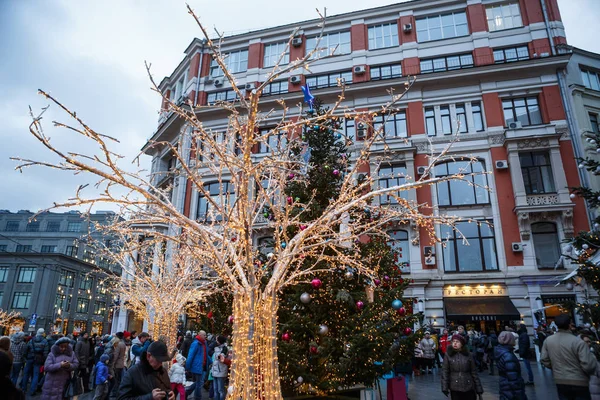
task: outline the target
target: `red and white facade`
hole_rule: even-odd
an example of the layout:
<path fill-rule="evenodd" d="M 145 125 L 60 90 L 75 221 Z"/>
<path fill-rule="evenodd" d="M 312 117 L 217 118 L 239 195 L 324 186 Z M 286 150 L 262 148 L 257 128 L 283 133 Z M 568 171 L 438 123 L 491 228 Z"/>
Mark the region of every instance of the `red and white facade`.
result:
<path fill-rule="evenodd" d="M 290 107 L 302 100 L 301 85 L 309 82 L 313 93 L 329 105 L 335 102 L 339 93 L 337 78 L 343 78 L 347 85 L 344 105 L 354 109 L 376 111 L 389 100 L 390 87 L 402 92 L 408 74 L 418 79 L 386 127 L 387 142 L 394 151 L 387 166 L 365 165 L 363 172 L 384 178 L 404 172 L 408 179 L 419 176 L 419 167 L 427 164 L 430 154 L 442 151 L 458 128 L 461 138 L 450 150 L 457 157 L 477 157 L 471 168 L 488 171 L 473 183 L 489 187 L 489 191 L 462 184 L 422 188 L 408 194 L 411 199 L 432 205 L 428 212 L 480 219 L 491 223 L 493 228 L 468 224 L 461 226 L 471 245 L 466 247 L 451 233 L 437 226 L 437 236 L 447 241 L 446 246 L 435 243 L 424 230 L 408 225 L 391 232 L 402 252 L 403 271 L 414 281 L 405 295 L 422 300 L 426 321 L 440 328 L 452 320 L 463 323 L 465 317 L 449 316 L 448 298 L 500 296 L 509 297 L 528 327 L 534 324 L 531 311 L 581 293 L 556 283 L 574 267 L 560 257 L 562 240 L 590 227 L 583 200 L 570 198 L 568 187 L 579 186 L 579 176 L 563 104 L 559 71 L 566 68 L 570 55 L 565 49 L 566 38 L 556 0 L 419 0 L 329 17 L 321 46 L 337 47 L 336 55 L 311 63 L 311 73 L 300 70 L 271 85 L 261 101 L 264 109 L 278 109 L 276 99 L 283 98 Z M 291 24 L 224 38 L 222 51 L 240 87 L 262 82 L 296 26 Z M 201 41 L 196 38 L 185 51 L 185 59 L 159 87 L 176 102 L 186 98 L 201 106 L 216 100 L 234 100 L 233 94 Z M 173 202 L 191 217 L 198 213 L 198 195 L 182 176 L 166 179 L 162 184 L 173 182 Z M 305 22 L 286 58 L 292 60 L 303 57 L 320 31 L 317 20 Z M 152 139 L 176 141 L 185 125 L 172 114 L 163 113 Z M 226 114 L 206 109 L 197 113 L 205 128 L 226 129 Z M 150 147 L 146 152 L 153 157 L 153 172 L 169 170 L 170 156 Z M 495 317 L 484 310 L 467 321 L 504 322 L 507 317 Z M 461 165 L 459 161 L 435 167 L 435 174 L 448 174 Z M 354 120 L 346 122 L 346 133 L 360 139 Z"/>

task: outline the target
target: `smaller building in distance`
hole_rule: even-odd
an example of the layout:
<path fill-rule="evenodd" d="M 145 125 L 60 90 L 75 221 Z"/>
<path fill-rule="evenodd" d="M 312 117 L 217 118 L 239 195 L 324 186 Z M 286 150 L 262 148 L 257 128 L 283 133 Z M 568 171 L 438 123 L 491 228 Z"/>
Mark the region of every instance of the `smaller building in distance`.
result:
<path fill-rule="evenodd" d="M 102 234 L 96 229 L 98 224 L 107 225 L 119 217 L 113 211 L 100 211 L 87 215 L 74 211 L 63 213 L 44 212 L 34 220 L 30 220 L 34 213 L 24 210 L 14 213 L 7 210 L 0 210 L 0 309 L 21 313 L 21 318 L 6 331 L 10 333 L 19 330 L 31 333 L 42 327 L 49 333 L 77 334 L 84 331 L 101 334 L 110 332 L 113 298 L 105 281 L 109 275 L 121 275 L 121 266 L 110 263 L 107 258 L 95 253 L 98 245 L 110 247 L 117 245 L 115 239 Z"/>

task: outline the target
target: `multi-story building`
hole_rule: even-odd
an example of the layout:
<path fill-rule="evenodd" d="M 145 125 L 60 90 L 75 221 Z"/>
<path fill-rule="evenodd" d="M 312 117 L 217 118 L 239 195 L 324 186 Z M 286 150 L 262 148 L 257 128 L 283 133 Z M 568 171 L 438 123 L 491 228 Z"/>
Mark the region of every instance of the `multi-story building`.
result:
<path fill-rule="evenodd" d="M 93 242 L 109 246 L 117 245 L 114 239 L 100 234 L 96 229 L 96 224 L 109 224 L 117 218 L 114 212 L 101 211 L 85 216 L 76 211 L 64 213 L 43 212 L 34 220 L 30 220 L 34 213 L 24 210 L 14 213 L 0 209 L 0 309 L 21 313 L 21 318 L 10 330 L 19 329 L 29 333 L 41 327 L 50 332 L 75 333 L 85 331 L 102 334 L 110 331 L 113 300 L 108 283 L 104 282 L 108 274 L 117 275 L 121 274 L 121 267 L 111 263 L 105 258 L 95 253 Z"/>
<path fill-rule="evenodd" d="M 461 223 L 459 229 L 469 241 L 468 246 L 453 230 L 438 226 L 435 230 L 444 243 L 434 243 L 425 230 L 409 224 L 390 231 L 394 245 L 402 252 L 401 261 L 405 275 L 414 281 L 405 295 L 419 300 L 427 322 L 439 327 L 458 323 L 501 328 L 505 323 L 523 321 L 531 328 L 544 314 L 550 321 L 564 300 L 582 300 L 580 288 L 558 283 L 573 267 L 562 256 L 561 242 L 590 225 L 583 201 L 570 198 L 569 188 L 580 184 L 571 135 L 561 95 L 563 74 L 571 57 L 556 0 L 418 0 L 327 17 L 321 46 L 335 50 L 334 56 L 311 62 L 310 71 L 296 71 L 270 84 L 262 94 L 263 110 L 278 109 L 276 101 L 282 97 L 288 106 L 301 102 L 301 85 L 308 84 L 325 105 L 335 103 L 339 94 L 338 77 L 347 85 L 343 105 L 356 110 L 377 112 L 389 99 L 388 88 L 402 90 L 408 75 L 418 79 L 383 129 L 394 155 L 385 166 L 368 165 L 361 171 L 387 180 L 391 173 L 419 177 L 431 153 L 440 152 L 458 129 L 460 140 L 450 149 L 456 160 L 435 166 L 435 176 L 453 174 L 461 167 L 488 174 L 473 176 L 473 186 L 463 182 L 448 182 L 410 192 L 408 199 L 433 205 L 433 212 L 481 220 L 485 224 Z M 284 51 L 283 63 L 303 57 L 313 46 L 321 28 L 317 19 L 223 38 L 222 54 L 240 87 L 250 90 L 262 81 Z M 185 52 L 185 58 L 159 88 L 176 103 L 188 98 L 195 105 L 208 105 L 218 100 L 235 101 L 236 96 L 202 40 L 194 39 Z M 149 145 L 144 150 L 153 157 L 153 171 L 165 185 L 173 181 L 172 201 L 189 216 L 199 215 L 199 196 L 185 179 L 168 173 L 173 164 L 172 154 Z M 186 124 L 175 114 L 163 112 L 151 140 L 177 141 Z M 228 128 L 225 113 L 205 108 L 196 112 L 205 127 L 219 131 Z M 365 133 L 352 118 L 345 121 L 345 133 L 359 141 Z M 299 25 L 301 29 L 287 50 L 288 35 Z M 469 165 L 461 157 L 473 157 L 478 160 Z M 382 124 L 377 116 L 372 125 Z M 279 115 L 273 113 L 273 127 Z"/>

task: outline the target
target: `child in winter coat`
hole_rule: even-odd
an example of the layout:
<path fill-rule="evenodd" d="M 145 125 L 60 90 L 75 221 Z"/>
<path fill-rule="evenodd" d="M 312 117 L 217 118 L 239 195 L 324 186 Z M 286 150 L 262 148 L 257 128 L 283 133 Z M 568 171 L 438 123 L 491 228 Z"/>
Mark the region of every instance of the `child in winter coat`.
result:
<path fill-rule="evenodd" d="M 224 400 L 226 395 L 225 382 L 228 375 L 228 371 L 231 361 L 228 357 L 228 349 L 225 336 L 217 336 L 217 345 L 214 350 L 212 367 L 211 371 L 213 380 L 215 395 L 215 400 Z"/>
<path fill-rule="evenodd" d="M 107 397 L 108 393 L 109 384 L 108 377 L 109 377 L 107 365 L 109 361 L 109 355 L 103 354 L 100 359 L 96 366 L 96 373 L 95 382 L 96 386 L 95 393 L 93 400 L 103 400 Z"/>
<path fill-rule="evenodd" d="M 179 392 L 179 400 L 186 400 L 185 391 L 185 376 L 186 374 L 184 366 L 186 359 L 182 354 L 177 354 L 172 366 L 169 371 L 169 376 L 171 384 L 171 390 L 174 392 Z"/>

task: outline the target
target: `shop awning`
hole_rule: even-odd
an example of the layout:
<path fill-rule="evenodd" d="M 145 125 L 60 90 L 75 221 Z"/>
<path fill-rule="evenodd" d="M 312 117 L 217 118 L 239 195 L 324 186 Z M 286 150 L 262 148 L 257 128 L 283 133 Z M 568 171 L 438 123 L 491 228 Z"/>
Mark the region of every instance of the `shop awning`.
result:
<path fill-rule="evenodd" d="M 497 297 L 472 297 L 450 298 L 445 298 L 444 302 L 446 313 L 446 319 L 451 320 L 471 320 L 475 321 L 488 320 L 520 320 L 520 313 L 509 298 L 505 296 Z"/>

